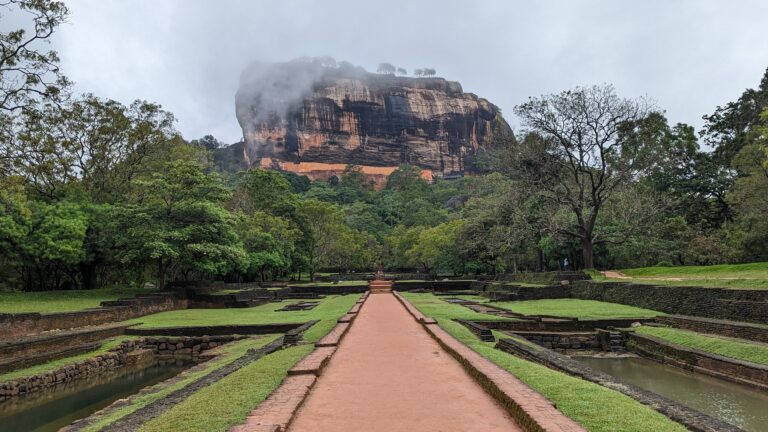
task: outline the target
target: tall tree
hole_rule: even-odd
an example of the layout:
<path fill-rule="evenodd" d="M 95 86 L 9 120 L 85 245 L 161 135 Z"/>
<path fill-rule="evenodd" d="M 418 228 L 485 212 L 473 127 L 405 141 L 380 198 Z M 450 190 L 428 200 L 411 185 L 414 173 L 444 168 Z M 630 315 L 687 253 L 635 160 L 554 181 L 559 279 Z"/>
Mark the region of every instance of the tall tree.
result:
<path fill-rule="evenodd" d="M 749 139 L 748 136 L 751 130 L 761 123 L 761 114 L 768 105 L 768 70 L 767 68 L 757 89 L 746 89 L 737 101 L 727 103 L 725 106 L 718 106 L 713 114 L 704 116 L 705 123 L 702 134 L 708 143 L 715 148 L 714 154 L 723 166 L 729 167 L 732 160 Z"/>
<path fill-rule="evenodd" d="M 619 185 L 626 182 L 647 166 L 653 155 L 653 146 L 646 141 L 633 139 L 638 123 L 648 115 L 648 107 L 644 101 L 624 99 L 617 96 L 612 85 L 581 88 L 531 99 L 527 103 L 517 106 L 515 110 L 526 126 L 542 137 L 541 146 L 526 153 L 521 153 L 520 168 L 524 178 L 535 186 L 547 191 L 552 199 L 570 209 L 575 217 L 575 229 L 565 231 L 580 240 L 582 247 L 582 265 L 586 268 L 594 268 L 594 243 L 604 241 L 596 236 L 595 227 L 600 211 Z"/>
<path fill-rule="evenodd" d="M 63 2 L 47 0 L 1 0 L 0 5 L 7 13 L 23 15 L 30 22 L 24 27 L 5 32 L 0 32 L 0 111 L 11 112 L 27 107 L 41 99 L 47 99 L 58 96 L 68 84 L 67 79 L 60 73 L 58 53 L 51 50 L 45 51 L 44 46 L 48 44 L 56 28 L 65 21 L 69 12 Z"/>

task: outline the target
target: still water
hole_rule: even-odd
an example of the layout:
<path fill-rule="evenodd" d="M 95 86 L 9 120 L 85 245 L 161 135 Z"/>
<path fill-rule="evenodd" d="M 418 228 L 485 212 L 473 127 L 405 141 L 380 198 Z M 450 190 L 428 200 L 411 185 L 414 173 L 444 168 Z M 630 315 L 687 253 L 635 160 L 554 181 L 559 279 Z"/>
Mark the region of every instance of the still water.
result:
<path fill-rule="evenodd" d="M 76 420 L 87 416 L 109 405 L 116 400 L 136 393 L 143 388 L 157 383 L 175 375 L 185 368 L 184 366 L 169 366 L 156 364 L 139 368 L 125 367 L 113 372 L 100 375 L 96 377 L 77 380 L 27 395 L 0 401 L 0 432 L 51 432 L 56 431 Z"/>
<path fill-rule="evenodd" d="M 573 357 L 592 368 L 606 373 L 636 386 L 650 391 L 711 416 L 732 424 L 751 432 L 768 432 L 768 394 L 747 386 L 704 375 L 691 373 L 677 368 L 641 358 L 613 358 Z"/>

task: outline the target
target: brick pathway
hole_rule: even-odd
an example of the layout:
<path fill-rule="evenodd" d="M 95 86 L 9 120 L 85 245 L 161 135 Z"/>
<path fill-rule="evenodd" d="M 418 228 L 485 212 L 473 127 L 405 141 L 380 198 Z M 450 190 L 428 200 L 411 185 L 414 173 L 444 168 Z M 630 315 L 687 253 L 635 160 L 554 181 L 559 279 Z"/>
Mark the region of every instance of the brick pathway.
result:
<path fill-rule="evenodd" d="M 364 431 L 368 432 L 429 431 L 518 431 L 522 430 L 511 418 L 464 370 L 451 356 L 442 349 L 391 294 L 376 294 L 369 297 L 359 314 L 294 419 L 290 429 L 294 432 L 327 432 Z"/>

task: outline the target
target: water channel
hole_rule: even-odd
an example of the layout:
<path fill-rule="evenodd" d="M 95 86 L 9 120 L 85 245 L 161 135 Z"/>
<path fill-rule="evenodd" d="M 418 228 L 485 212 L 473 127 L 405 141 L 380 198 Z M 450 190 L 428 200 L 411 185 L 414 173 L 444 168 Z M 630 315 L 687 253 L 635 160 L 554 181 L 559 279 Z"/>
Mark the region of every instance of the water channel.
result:
<path fill-rule="evenodd" d="M 636 386 L 650 391 L 706 414 L 751 432 L 768 432 L 768 393 L 743 385 L 701 374 L 697 374 L 642 358 L 617 358 L 573 357 L 577 360 L 596 370 L 606 373 Z"/>
<path fill-rule="evenodd" d="M 149 366 L 137 367 L 124 367 L 115 371 L 86 379 L 81 379 L 18 397 L 0 401 L 0 432 L 51 432 L 56 431 L 76 420 L 87 416 L 109 405 L 116 400 L 136 393 L 143 388 L 158 383 L 179 373 L 187 366 L 153 364 Z"/>

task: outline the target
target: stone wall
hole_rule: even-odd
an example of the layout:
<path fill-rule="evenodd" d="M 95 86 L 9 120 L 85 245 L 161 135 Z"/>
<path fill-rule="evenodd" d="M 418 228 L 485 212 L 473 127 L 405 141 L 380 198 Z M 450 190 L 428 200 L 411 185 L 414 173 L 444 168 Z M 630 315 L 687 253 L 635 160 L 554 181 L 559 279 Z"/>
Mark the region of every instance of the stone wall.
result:
<path fill-rule="evenodd" d="M 629 350 L 663 363 L 748 385 L 763 389 L 768 391 L 768 366 L 738 360 L 670 343 L 664 340 L 650 336 L 632 333 L 628 334 L 627 346 Z"/>
<path fill-rule="evenodd" d="M 140 347 L 140 341 L 124 341 L 117 347 L 108 352 L 89 359 L 59 368 L 55 370 L 28 377 L 23 377 L 0 384 L 0 400 L 13 396 L 32 392 L 59 384 L 112 370 L 125 364 L 127 354 Z"/>
<path fill-rule="evenodd" d="M 658 322 L 678 328 L 689 330 L 702 333 L 714 334 L 738 338 L 760 342 L 768 343 L 768 326 L 764 325 L 706 318 L 675 315 L 657 317 Z"/>
<path fill-rule="evenodd" d="M 80 330 L 58 332 L 50 334 L 45 334 L 23 337 L 19 337 L 9 340 L 0 342 L 0 359 L 6 359 L 12 357 L 17 357 L 28 356 L 36 354 L 43 354 L 69 347 L 93 342 L 97 342 L 107 338 L 124 334 L 125 329 L 129 325 L 110 325 L 88 328 Z"/>
<path fill-rule="evenodd" d="M 302 327 L 306 323 L 280 323 L 276 324 L 248 325 L 195 326 L 170 327 L 154 328 L 127 328 L 124 334 L 142 336 L 176 336 L 197 337 L 219 335 L 249 335 L 272 334 L 284 333 Z"/>
<path fill-rule="evenodd" d="M 729 320 L 746 321 L 768 325 L 768 290 L 749 290 L 714 288 L 651 285 L 620 282 L 610 282 L 602 283 L 586 281 L 579 281 L 566 286 L 528 287 L 509 285 L 488 286 L 486 296 L 495 291 L 497 297 L 506 296 L 504 300 L 528 300 L 539 299 L 572 298 L 601 301 L 635 306 L 672 314 L 688 315 Z"/>
<path fill-rule="evenodd" d="M 768 290 L 741 290 L 717 288 L 662 286 L 622 283 L 599 283 L 581 282 L 570 286 L 571 297 L 617 303 L 646 308 L 668 313 L 745 321 L 768 324 Z"/>
<path fill-rule="evenodd" d="M 190 337 L 186 336 L 178 337 L 149 337 L 141 340 L 141 347 L 147 349 L 151 349 L 155 354 L 157 359 L 161 361 L 166 360 L 189 360 L 196 362 L 206 358 L 200 356 L 207 350 L 212 349 L 226 343 L 245 338 L 245 336 L 231 335 L 222 335 L 218 336 L 208 336 Z"/>
<path fill-rule="evenodd" d="M 163 361 L 190 361 L 195 362 L 207 360 L 204 352 L 229 342 L 244 338 L 244 336 L 228 335 L 224 336 L 178 337 L 157 337 L 123 341 L 121 344 L 107 352 L 73 364 L 64 366 L 55 370 L 28 377 L 23 377 L 6 382 L 0 384 L 0 401 L 8 397 L 29 393 L 78 379 L 101 374 L 122 367 L 130 362 L 132 354 L 144 350 L 151 350 L 156 360 Z"/>
<path fill-rule="evenodd" d="M 569 332 L 590 331 L 601 328 L 624 328 L 629 327 L 635 322 L 645 323 L 654 321 L 654 319 L 643 318 L 630 319 L 581 320 L 559 321 L 510 320 L 472 320 L 481 325 L 494 330 L 518 332 L 523 331 L 527 331 L 534 332 L 539 331 L 562 332 Z"/>
<path fill-rule="evenodd" d="M 188 300 L 171 295 L 158 295 L 120 301 L 125 304 L 107 306 L 79 311 L 46 314 L 34 313 L 10 314 L 0 314 L 0 334 L 5 339 L 40 333 L 46 331 L 98 325 L 131 319 L 150 314 L 171 310 L 187 308 Z"/>
<path fill-rule="evenodd" d="M 396 280 L 394 283 L 393 289 L 400 291 L 427 290 L 438 292 L 449 291 L 459 291 L 472 289 L 474 281 L 470 280 L 451 280 L 429 281 L 424 280 L 412 281 L 400 281 Z"/>
<path fill-rule="evenodd" d="M 597 340 L 595 333 L 583 332 L 516 332 L 514 333 L 533 343 L 560 352 L 575 350 L 594 350 L 601 347 Z"/>

